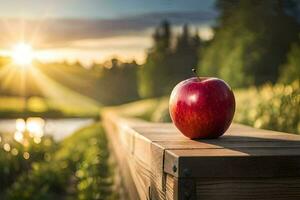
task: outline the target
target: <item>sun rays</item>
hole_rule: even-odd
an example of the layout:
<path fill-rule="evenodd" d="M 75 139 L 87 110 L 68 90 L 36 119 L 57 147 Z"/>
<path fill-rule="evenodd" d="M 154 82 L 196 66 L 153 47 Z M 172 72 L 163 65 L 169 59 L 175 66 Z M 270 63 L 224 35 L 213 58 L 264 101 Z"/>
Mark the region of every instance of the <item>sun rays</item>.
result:
<path fill-rule="evenodd" d="M 99 105 L 97 102 L 72 90 L 65 86 L 53 80 L 40 69 L 40 65 L 38 61 L 34 61 L 35 57 L 35 53 L 33 48 L 27 43 L 23 42 L 15 45 L 12 49 L 10 55 L 12 61 L 0 68 L 0 91 L 15 96 L 17 96 L 24 99 L 24 111 L 26 110 L 27 102 L 26 104 L 27 99 L 33 96 L 42 96 L 47 101 L 53 102 L 53 105 L 57 105 L 64 108 L 67 110 L 71 111 L 75 108 L 78 110 L 93 110 L 98 109 Z M 79 77 L 75 77 L 62 70 L 58 72 L 68 80 L 73 80 L 73 82 L 82 82 Z"/>
<path fill-rule="evenodd" d="M 24 101 L 24 111 L 26 111 L 30 98 L 36 96 L 41 97 L 46 101 L 52 101 L 54 106 L 58 105 L 65 108 L 90 109 L 98 109 L 99 104 L 90 98 L 80 94 L 57 82 L 40 68 L 40 61 L 44 60 L 40 58 L 44 48 L 43 43 L 48 34 L 43 34 L 45 27 L 49 25 L 49 24 L 43 22 L 45 21 L 47 14 L 39 19 L 39 23 L 35 24 L 30 21 L 23 18 L 18 19 L 12 27 L 11 20 L 1 19 L 0 20 L 6 36 L 6 40 L 0 39 L 3 46 L 1 50 L 2 51 L 0 59 L 8 58 L 9 62 L 0 65 L 0 93 L 1 97 L 10 96 L 18 97 Z M 74 83 L 85 83 L 78 77 L 74 77 L 63 70 L 55 69 L 55 70 L 59 70 L 59 74 Z M 54 70 L 55 66 L 54 68 L 48 70 Z"/>
<path fill-rule="evenodd" d="M 34 58 L 34 52 L 31 45 L 28 44 L 23 42 L 22 42 L 15 44 L 11 52 L 11 57 L 13 61 L 16 65 L 24 67 L 29 66 L 31 65 Z"/>
<path fill-rule="evenodd" d="M 79 108 L 93 109 L 97 108 L 99 104 L 95 101 L 72 90 L 58 83 L 50 78 L 46 75 L 37 67 L 33 65 L 29 67 L 18 69 L 20 68 L 13 64 L 10 64 L 5 66 L 0 69 L 0 79 L 2 79 L 1 83 L 1 90 L 8 90 L 12 93 L 18 96 L 23 97 L 31 96 L 32 91 L 29 91 L 33 84 L 38 88 L 40 95 L 47 99 L 55 102 L 63 106 L 71 107 L 75 106 L 79 106 Z M 62 71 L 65 76 L 68 76 L 68 74 Z"/>

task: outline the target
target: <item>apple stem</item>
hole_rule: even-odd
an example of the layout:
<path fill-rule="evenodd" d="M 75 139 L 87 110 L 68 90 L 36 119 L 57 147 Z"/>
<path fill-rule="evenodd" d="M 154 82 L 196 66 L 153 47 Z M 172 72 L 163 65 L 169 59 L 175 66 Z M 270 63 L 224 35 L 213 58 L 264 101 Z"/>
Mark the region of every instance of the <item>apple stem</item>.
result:
<path fill-rule="evenodd" d="M 196 77 L 200 80 L 200 78 L 197 74 L 197 72 L 195 68 L 192 68 L 192 71 Z"/>

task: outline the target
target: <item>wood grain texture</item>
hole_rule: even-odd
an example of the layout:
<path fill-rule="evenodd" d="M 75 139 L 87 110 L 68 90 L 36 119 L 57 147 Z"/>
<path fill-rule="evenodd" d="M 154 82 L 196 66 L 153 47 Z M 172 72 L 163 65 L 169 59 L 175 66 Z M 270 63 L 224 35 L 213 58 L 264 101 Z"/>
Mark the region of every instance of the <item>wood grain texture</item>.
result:
<path fill-rule="evenodd" d="M 166 195 L 166 200 L 172 200 L 178 198 L 176 197 L 177 191 L 177 182 L 173 176 L 168 174 L 166 176 L 166 190 L 165 197 Z"/>
<path fill-rule="evenodd" d="M 148 139 L 136 132 L 130 127 L 133 125 L 142 126 L 142 123 L 137 123 L 137 121 L 129 119 L 121 119 L 114 115 L 109 115 L 109 117 L 103 117 L 103 123 L 110 141 L 111 141 L 112 147 L 122 172 L 121 175 L 125 180 L 130 199 L 165 199 L 165 190 L 163 167 L 163 160 L 164 152 L 162 148 L 154 144 Z"/>
<path fill-rule="evenodd" d="M 126 159 L 127 155 L 126 153 L 119 153 L 122 152 L 126 152 L 128 151 L 124 151 L 123 147 L 119 145 L 118 131 L 117 126 L 109 121 L 105 121 L 105 123 L 103 123 L 105 130 L 106 128 L 108 139 L 109 139 L 110 147 L 118 164 L 122 163 L 122 166 L 118 166 L 118 170 L 120 170 L 120 174 L 122 177 L 124 186 L 126 189 L 126 193 L 128 193 L 124 196 L 128 196 L 131 199 L 140 199 L 137 189 L 134 185 L 135 185 L 135 183 L 130 173 L 127 172 L 130 172 L 129 164 L 127 158 Z"/>
<path fill-rule="evenodd" d="M 271 178 L 239 179 L 196 179 L 196 191 L 197 199 L 206 200 L 224 200 L 222 199 L 238 200 L 242 199 L 249 200 L 261 199 L 268 200 L 300 200 L 300 177 L 298 178 Z"/>
<path fill-rule="evenodd" d="M 164 167 L 165 172 L 173 175 L 177 177 L 189 177 L 187 176 L 196 177 L 266 177 L 293 177 L 300 176 L 300 156 L 251 156 L 246 157 L 239 154 L 233 157 L 230 150 L 226 156 L 222 156 L 206 155 L 200 158 L 196 156 L 175 157 L 174 160 L 174 155 L 168 156 L 168 152 L 166 155 Z M 177 170 L 175 173 L 173 170 L 173 165 L 177 166 Z M 209 151 L 205 151 L 209 154 L 212 153 Z M 224 155 L 224 151 L 222 154 Z"/>
<path fill-rule="evenodd" d="M 102 116 L 103 122 L 119 164 L 123 168 L 122 175 L 126 182 L 131 199 L 211 199 L 286 199 L 299 199 L 300 178 L 300 136 L 296 135 L 257 129 L 234 123 L 221 138 L 208 140 L 191 140 L 183 136 L 171 123 L 150 123 L 142 120 L 122 117 L 115 112 L 105 112 Z"/>

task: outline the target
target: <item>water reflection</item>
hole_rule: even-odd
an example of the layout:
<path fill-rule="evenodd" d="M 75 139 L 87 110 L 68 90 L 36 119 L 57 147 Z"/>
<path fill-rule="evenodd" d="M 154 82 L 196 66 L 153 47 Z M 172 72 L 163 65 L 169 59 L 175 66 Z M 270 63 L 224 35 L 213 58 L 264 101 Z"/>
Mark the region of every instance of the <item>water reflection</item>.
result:
<path fill-rule="evenodd" d="M 21 119 L 16 119 L 16 130 L 20 132 L 24 132 L 26 129 L 26 124 L 25 120 L 20 118 Z"/>
<path fill-rule="evenodd" d="M 35 117 L 31 117 L 33 118 L 29 118 L 25 121 L 24 119 L 16 119 L 16 127 L 15 125 L 16 130 L 14 134 L 14 138 L 17 142 L 22 143 L 25 147 L 28 142 L 27 140 L 29 139 L 28 137 L 32 138 L 34 142 L 38 144 L 41 142 L 41 138 L 44 136 L 45 120 L 41 118 Z"/>
<path fill-rule="evenodd" d="M 22 143 L 24 138 L 23 136 L 23 132 L 17 131 L 14 133 L 14 138 L 17 142 Z"/>
<path fill-rule="evenodd" d="M 43 129 L 44 135 L 51 135 L 56 141 L 60 141 L 82 127 L 93 123 L 94 121 L 93 119 L 89 118 L 84 119 L 80 118 L 62 118 L 60 119 L 43 119 L 45 124 Z M 23 133 L 26 132 L 26 120 L 20 118 L 18 119 L 1 119 L 0 122 L 0 129 L 2 133 L 12 133 L 14 138 L 14 132 L 19 131 L 24 135 Z M 3 138 L 1 134 L 0 136 L 0 141 L 2 141 L 3 143 Z"/>
<path fill-rule="evenodd" d="M 35 158 L 34 153 L 38 153 L 35 155 L 40 155 L 40 152 L 44 152 L 44 158 L 47 162 L 51 160 L 51 155 L 46 152 L 53 145 L 53 141 L 59 141 L 71 134 L 78 129 L 83 126 L 93 123 L 93 119 L 44 119 L 36 117 L 32 117 L 25 119 L 21 118 L 15 119 L 1 119 L 0 122 L 0 150 L 3 149 L 7 153 L 22 159 L 29 160 Z M 9 134 L 1 134 L 3 133 L 11 133 Z M 67 162 L 66 165 L 67 168 Z"/>
<path fill-rule="evenodd" d="M 26 122 L 26 128 L 29 133 L 30 133 L 31 137 L 37 138 L 41 138 L 44 134 L 44 132 L 45 120 L 41 118 L 28 118 Z"/>

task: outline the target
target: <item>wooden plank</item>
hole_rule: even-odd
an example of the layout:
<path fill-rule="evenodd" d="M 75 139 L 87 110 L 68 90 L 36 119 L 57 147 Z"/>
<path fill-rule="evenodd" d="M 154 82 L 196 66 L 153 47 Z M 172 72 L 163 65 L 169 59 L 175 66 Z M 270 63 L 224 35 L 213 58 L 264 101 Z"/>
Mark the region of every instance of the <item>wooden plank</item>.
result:
<path fill-rule="evenodd" d="M 177 178 L 172 176 L 168 174 L 166 184 L 167 188 L 166 195 L 166 199 L 178 200 L 185 199 L 196 200 L 194 199 L 209 200 L 221 200 L 225 199 L 236 200 L 244 199 L 251 200 L 261 199 L 268 200 L 285 200 L 287 199 L 296 200 L 300 199 L 300 177 L 286 178 L 287 177 L 255 178 L 183 178 Z"/>
<path fill-rule="evenodd" d="M 300 177 L 297 178 L 282 178 L 244 179 L 196 179 L 196 191 L 197 199 L 206 200 L 224 200 L 222 199 L 238 200 L 242 199 L 253 200 L 261 199 L 268 200 L 300 200 Z"/>
<path fill-rule="evenodd" d="M 149 170 L 150 170 L 151 162 L 151 140 L 150 140 L 143 136 L 137 133 L 134 136 L 134 147 L 133 152 L 134 156 L 146 164 Z"/>
<path fill-rule="evenodd" d="M 149 199 L 150 177 L 151 177 L 151 173 L 147 168 L 143 162 L 139 162 L 141 161 L 135 159 L 135 157 L 131 157 L 129 161 L 129 163 L 131 175 L 132 176 L 135 183 L 135 185 L 138 191 L 139 197 L 139 199 Z"/>
<path fill-rule="evenodd" d="M 156 130 L 158 132 L 150 131 L 149 132 L 149 127 L 137 127 L 139 128 L 134 127 L 133 129 L 138 133 L 153 142 L 160 141 L 176 141 L 189 140 L 181 134 L 179 134 L 175 132 L 171 131 L 172 132 L 167 132 Z"/>
<path fill-rule="evenodd" d="M 259 130 L 249 127 L 241 125 L 236 124 L 232 125 L 225 135 L 218 139 L 212 140 L 191 140 L 183 136 L 173 125 L 167 124 L 161 127 L 158 127 L 162 124 L 148 124 L 148 125 L 137 127 L 139 128 L 133 128 L 136 132 L 148 139 L 154 143 L 159 144 L 162 148 L 167 149 L 184 149 L 207 148 L 221 148 L 244 147 L 300 147 L 300 136 L 296 135 L 280 133 L 272 131 Z"/>
<path fill-rule="evenodd" d="M 152 175 L 151 180 L 151 195 L 152 199 L 165 199 L 166 185 L 166 175 L 163 170 L 164 160 L 164 149 L 157 145 L 152 143 L 151 146 L 151 166 L 150 170 Z"/>
<path fill-rule="evenodd" d="M 300 137 L 296 135 L 287 134 L 271 131 L 259 130 L 249 127 L 235 124 L 231 126 L 224 136 L 219 139 L 211 140 L 190 140 L 182 136 L 182 135 L 179 131 L 175 129 L 173 125 L 165 124 L 162 128 L 160 124 L 149 124 L 146 126 L 135 128 L 134 130 L 150 140 L 154 143 L 160 145 L 167 153 L 165 157 L 165 164 L 164 168 L 165 172 L 175 175 L 177 174 L 173 172 L 173 167 L 177 162 L 175 157 L 187 160 L 189 156 L 200 157 L 216 156 L 223 157 L 241 156 L 242 157 L 250 157 L 252 158 L 243 159 L 243 162 L 250 164 L 249 159 L 254 165 L 259 160 L 266 160 L 272 170 L 269 170 L 268 167 L 263 168 L 268 172 L 263 176 L 270 176 L 278 169 L 273 167 L 272 160 L 271 158 L 264 159 L 258 158 L 252 159 L 253 156 L 273 156 L 274 163 L 278 163 L 278 159 L 283 162 L 294 164 L 294 158 L 289 159 L 290 156 L 299 156 L 300 148 Z M 189 163 L 191 164 L 197 161 L 202 162 L 198 159 L 194 159 Z M 170 161 L 168 156 L 173 154 L 174 159 Z M 250 173 L 249 176 L 256 176 Z M 294 168 L 299 169 L 298 165 Z M 222 150 L 213 150 L 215 149 L 224 149 Z M 288 156 L 287 158 L 283 158 L 283 156 Z M 230 163 L 232 159 L 227 160 Z M 183 151 L 183 155 L 179 153 Z M 255 172 L 262 172 L 260 170 Z M 238 158 L 233 158 L 235 160 Z"/>
<path fill-rule="evenodd" d="M 172 200 L 176 198 L 176 196 L 175 192 L 177 189 L 176 181 L 175 180 L 173 176 L 168 174 L 166 176 L 166 200 Z"/>
<path fill-rule="evenodd" d="M 225 134 L 216 141 L 243 141 L 247 140 L 252 141 L 258 141 L 262 139 L 282 140 L 291 141 L 299 141 L 300 136 L 298 135 L 278 132 L 274 131 L 258 129 L 253 128 L 248 126 L 237 124 L 232 124 Z M 150 141 L 162 141 L 161 137 L 175 137 L 172 139 L 185 140 L 190 140 L 182 135 L 179 130 L 176 129 L 173 124 L 169 123 L 163 123 L 165 124 L 157 123 L 143 123 L 142 125 L 135 124 L 132 128 L 137 132 L 143 135 L 155 138 Z M 208 140 L 197 140 L 200 141 L 210 141 Z M 159 134 L 159 137 L 154 137 L 158 134 Z"/>
<path fill-rule="evenodd" d="M 235 150 L 225 149 L 200 149 L 178 150 L 167 150 L 165 153 L 165 158 L 164 171 L 176 177 L 185 177 L 189 176 L 194 177 L 285 177 L 300 176 L 300 152 L 299 148 L 236 148 Z M 174 165 L 177 170 L 174 172 Z"/>
<path fill-rule="evenodd" d="M 141 162 L 145 163 L 144 167 L 148 170 L 150 171 L 150 175 L 149 179 L 150 183 L 150 194 L 152 198 L 157 199 L 164 199 L 165 197 L 165 175 L 163 171 L 164 151 L 164 149 L 160 146 L 154 143 L 150 140 L 143 136 L 143 135 L 136 133 L 134 139 L 134 153 L 133 153 L 136 159 L 140 160 Z"/>
<path fill-rule="evenodd" d="M 286 147 L 288 148 L 266 147 L 260 147 L 252 148 L 244 147 L 246 148 L 241 147 L 241 148 L 237 147 L 237 148 L 228 149 L 224 148 L 215 148 L 217 149 L 212 148 L 204 149 L 206 148 L 200 149 L 184 149 L 168 150 L 166 151 L 167 153 L 172 154 L 178 158 L 182 158 L 187 157 L 193 158 L 192 157 L 201 159 L 204 157 L 225 157 L 223 158 L 232 157 L 244 157 L 247 159 L 252 159 L 252 157 L 267 156 L 300 156 L 300 148 L 292 148 Z"/>
<path fill-rule="evenodd" d="M 147 126 L 135 128 L 134 130 L 150 140 L 154 143 L 160 145 L 166 152 L 170 152 L 169 150 L 176 150 L 171 152 L 178 157 L 191 156 L 197 157 L 206 156 L 221 156 L 225 157 L 236 156 L 244 156 L 248 157 L 255 156 L 274 156 L 274 160 L 278 159 L 283 160 L 281 163 L 289 160 L 289 158 L 281 158 L 285 155 L 288 156 L 299 155 L 300 149 L 300 145 L 299 136 L 289 134 L 285 134 L 272 131 L 263 131 L 240 125 L 233 125 L 225 135 L 221 139 L 211 140 L 190 140 L 182 136 L 172 125 L 164 124 L 163 129 L 160 124 L 154 124 L 150 127 L 149 123 Z M 174 159 L 169 162 L 168 156 L 165 156 L 165 167 L 164 165 L 165 172 L 175 175 L 177 174 L 173 172 L 173 167 L 176 162 Z M 269 172 L 268 167 L 264 168 L 271 176 L 277 167 L 273 168 L 272 160 L 267 162 L 270 162 L 270 167 L 274 169 Z M 255 158 L 252 162 L 254 165 L 261 158 Z M 209 149 L 227 149 L 225 150 L 211 150 Z M 190 163 L 191 164 L 197 160 L 193 159 Z M 245 162 L 249 163 L 249 158 Z M 185 152 L 181 155 L 179 152 Z M 175 151 L 177 150 L 185 150 L 183 151 Z M 290 162 L 294 162 L 293 158 Z M 267 172 L 264 176 L 268 176 Z M 255 177 L 255 174 L 250 175 Z M 243 130 L 247 130 L 244 133 Z M 228 162 L 231 162 L 231 158 Z M 274 162 L 278 164 L 278 161 Z"/>
<path fill-rule="evenodd" d="M 300 148 L 300 142 L 286 141 L 256 141 L 258 142 L 250 141 L 217 141 L 213 140 L 207 141 L 200 141 L 183 140 L 181 141 L 158 141 L 154 143 L 161 145 L 164 149 L 168 150 L 173 149 L 206 149 L 213 148 L 211 149 L 220 148 L 233 148 L 244 147 L 244 148 L 248 147 L 259 148 L 265 147 L 284 148 Z"/>
<path fill-rule="evenodd" d="M 136 188 L 136 193 L 139 196 L 133 199 L 165 199 L 165 193 L 163 187 L 165 187 L 163 175 L 163 161 L 164 151 L 158 145 L 153 145 L 151 141 L 138 133 L 130 127 L 134 124 L 138 125 L 135 127 L 144 126 L 144 123 L 137 123 L 137 121 L 129 119 L 125 120 L 116 116 L 111 116 L 103 119 L 106 129 L 111 140 L 114 140 L 114 147 L 118 153 L 118 156 L 122 155 L 126 157 L 126 161 L 122 160 L 118 163 L 122 165 L 128 163 L 127 174 L 123 177 L 128 180 L 128 174 L 135 184 L 130 184 Z"/>
<path fill-rule="evenodd" d="M 113 135 L 115 139 L 119 145 L 123 146 L 125 152 L 131 153 L 132 152 L 134 147 L 133 140 L 133 134 L 130 130 L 129 126 L 127 126 L 125 122 L 121 123 L 122 122 L 121 120 L 119 121 L 120 123 L 114 123 L 120 118 L 118 118 L 114 115 L 108 114 L 108 117 L 103 118 L 103 123 L 107 132 L 109 135 L 107 136 Z M 129 120 L 126 121 L 129 123 Z"/>
<path fill-rule="evenodd" d="M 126 196 L 129 196 L 131 200 L 132 199 L 139 199 L 137 188 L 136 189 L 135 183 L 130 173 L 127 172 L 130 172 L 129 164 L 127 159 L 127 155 L 122 153 L 122 154 L 119 152 L 124 152 L 123 148 L 119 144 L 118 139 L 119 141 L 117 130 L 116 132 L 116 127 L 114 127 L 112 123 L 106 123 L 102 122 L 107 132 L 107 135 L 109 139 L 110 146 L 114 155 L 114 156 L 118 163 L 122 163 L 122 167 L 117 168 L 120 170 L 124 183 L 124 188 L 125 186 L 127 192 Z"/>
<path fill-rule="evenodd" d="M 122 173 L 121 174 L 125 182 L 126 189 L 131 200 L 132 199 L 148 199 L 149 191 L 148 193 L 148 188 L 150 188 L 150 172 L 148 168 L 148 163 L 145 164 L 143 161 L 141 161 L 134 156 L 134 138 L 135 132 L 127 125 L 133 123 L 137 123 L 137 121 L 128 119 L 127 120 L 123 120 L 113 115 L 103 119 L 103 123 L 108 135 L 109 140 L 112 144 L 112 148 L 114 149 L 114 154 L 118 161 Z"/>
<path fill-rule="evenodd" d="M 225 135 L 230 134 L 232 135 L 245 136 L 251 137 L 255 135 L 263 138 L 269 138 L 271 135 L 271 139 L 282 139 L 282 136 L 284 140 L 295 140 L 299 141 L 299 135 L 290 133 L 285 133 L 271 130 L 259 129 L 255 128 L 245 125 L 233 123 L 230 127 L 228 131 L 226 131 Z"/>

